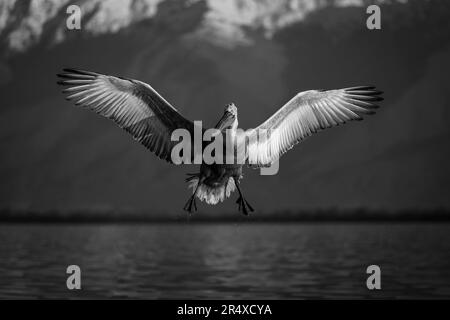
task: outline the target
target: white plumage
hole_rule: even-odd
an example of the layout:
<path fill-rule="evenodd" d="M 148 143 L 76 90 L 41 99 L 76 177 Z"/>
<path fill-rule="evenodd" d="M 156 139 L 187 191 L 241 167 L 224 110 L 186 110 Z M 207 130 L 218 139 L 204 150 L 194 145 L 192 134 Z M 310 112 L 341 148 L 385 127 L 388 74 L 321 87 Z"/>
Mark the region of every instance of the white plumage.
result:
<path fill-rule="evenodd" d="M 198 189 L 197 193 L 197 197 L 202 201 L 206 202 L 207 204 L 214 205 L 219 204 L 217 203 L 222 202 L 232 194 L 236 189 L 236 187 L 233 178 L 230 177 L 225 185 L 221 185 L 217 187 L 212 187 L 205 184 L 201 184 Z M 189 182 L 189 189 L 191 187 L 193 194 L 197 188 L 199 181 L 199 177 L 194 177 Z"/>
<path fill-rule="evenodd" d="M 297 143 L 309 136 L 321 130 L 342 124 L 352 120 L 362 120 L 362 114 L 373 114 L 378 106 L 373 103 L 383 99 L 377 95 L 382 94 L 373 87 L 355 87 L 351 88 L 324 91 L 312 90 L 299 93 L 262 124 L 254 130 L 261 139 L 252 139 L 247 148 L 248 163 L 256 167 L 267 166 L 277 160 Z"/>
<path fill-rule="evenodd" d="M 199 174 L 194 174 L 188 179 L 189 187 L 193 189 L 193 195 L 185 206 L 186 210 L 196 209 L 195 198 L 213 205 L 223 201 L 237 189 L 239 193 L 238 203 L 240 209 L 246 214 L 253 209 L 243 197 L 239 184 L 242 174 L 242 163 L 256 167 L 269 166 L 300 141 L 318 131 L 353 120 L 362 120 L 362 115 L 374 113 L 374 109 L 378 107 L 375 102 L 382 100 L 381 93 L 373 87 L 363 86 L 343 89 L 325 91 L 315 90 L 300 92 L 257 128 L 243 132 L 237 129 L 238 120 L 237 109 L 234 104 L 229 104 L 225 109 L 224 114 L 216 126 L 221 131 L 232 130 L 231 136 L 240 137 L 236 150 L 244 150 L 245 161 L 230 165 L 216 164 L 208 165 L 202 164 Z M 64 69 L 64 73 L 57 75 L 63 79 L 57 83 L 68 87 L 62 92 L 78 106 L 84 107 L 112 120 L 159 157 L 169 162 L 175 163 L 171 157 L 172 150 L 178 142 L 170 140 L 173 131 L 180 128 L 185 129 L 194 137 L 194 123 L 185 118 L 168 102 L 149 85 L 141 81 L 105 75 L 98 73 L 73 69 Z M 224 155 L 223 159 L 235 158 L 233 155 Z M 247 135 L 243 140 L 241 134 Z"/>

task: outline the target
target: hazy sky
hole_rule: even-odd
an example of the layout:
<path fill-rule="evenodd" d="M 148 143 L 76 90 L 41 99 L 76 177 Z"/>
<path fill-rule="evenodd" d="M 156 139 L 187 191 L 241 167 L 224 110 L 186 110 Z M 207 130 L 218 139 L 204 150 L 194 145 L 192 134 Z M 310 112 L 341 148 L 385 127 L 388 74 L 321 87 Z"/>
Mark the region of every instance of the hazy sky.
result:
<path fill-rule="evenodd" d="M 215 125 L 226 104 L 233 101 L 238 106 L 240 127 L 256 127 L 300 90 L 337 88 L 363 84 L 375 85 L 385 92 L 385 99 L 378 114 L 361 122 L 352 123 L 320 133 L 306 140 L 281 158 L 279 175 L 259 177 L 258 171 L 247 169 L 242 185 L 249 201 L 257 208 L 264 211 L 318 207 L 360 207 L 392 209 L 449 207 L 450 176 L 448 142 L 450 52 L 449 3 L 445 1 L 410 1 L 406 4 L 382 5 L 382 30 L 370 31 L 365 26 L 367 15 L 363 6 L 314 6 L 317 1 L 298 1 L 299 6 L 265 5 L 240 7 L 233 1 L 224 3 L 225 10 L 215 2 L 156 1 L 148 7 L 135 7 L 146 3 L 130 2 L 132 6 L 125 16 L 111 22 L 109 11 L 102 7 L 84 19 L 86 30 L 69 32 L 65 30 L 65 7 L 38 6 L 40 0 L 18 5 L 12 1 L 2 2 L 0 18 L 0 139 L 2 153 L 0 157 L 0 207 L 48 209 L 96 208 L 143 209 L 179 213 L 190 194 L 184 181 L 186 172 L 195 172 L 197 168 L 174 167 L 159 160 L 111 122 L 87 111 L 78 109 L 64 99 L 56 82 L 56 73 L 68 66 L 139 79 L 149 83 L 191 120 L 203 120 L 206 125 Z M 226 203 L 215 208 L 202 206 L 202 210 L 218 212 L 235 208 L 236 193 Z M 236 12 L 232 19 L 222 20 L 220 12 Z"/>

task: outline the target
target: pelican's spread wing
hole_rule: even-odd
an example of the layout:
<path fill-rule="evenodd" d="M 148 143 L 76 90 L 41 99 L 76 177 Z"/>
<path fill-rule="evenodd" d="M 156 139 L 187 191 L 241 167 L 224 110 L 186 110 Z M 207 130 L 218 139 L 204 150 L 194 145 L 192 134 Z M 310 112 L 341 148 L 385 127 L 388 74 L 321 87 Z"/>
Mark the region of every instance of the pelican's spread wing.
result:
<path fill-rule="evenodd" d="M 186 119 L 148 84 L 135 80 L 114 77 L 93 72 L 70 69 L 64 69 L 64 72 L 58 75 L 62 80 L 57 83 L 69 87 L 62 91 L 67 95 L 67 99 L 74 101 L 76 105 L 87 108 L 107 118 L 111 119 L 159 157 L 171 162 L 171 151 L 176 142 L 170 141 L 173 130 L 180 128 L 188 129 L 193 137 L 193 123 Z"/>
<path fill-rule="evenodd" d="M 312 90 L 299 93 L 254 131 L 258 134 L 258 139 L 250 139 L 247 148 L 247 161 L 251 166 L 260 167 L 270 165 L 296 144 L 305 138 L 320 130 L 345 123 L 352 120 L 362 120 L 362 114 L 374 114 L 374 109 L 379 107 L 373 103 L 383 100 L 380 96 L 382 92 L 377 90 L 373 87 L 354 87 L 342 89 L 325 91 Z"/>

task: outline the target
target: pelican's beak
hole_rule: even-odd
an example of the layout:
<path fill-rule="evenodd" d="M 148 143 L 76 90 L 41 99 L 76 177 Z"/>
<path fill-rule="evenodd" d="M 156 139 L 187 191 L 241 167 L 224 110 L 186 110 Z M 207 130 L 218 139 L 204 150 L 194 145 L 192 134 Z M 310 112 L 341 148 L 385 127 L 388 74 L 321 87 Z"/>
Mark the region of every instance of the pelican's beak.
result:
<path fill-rule="evenodd" d="M 226 128 L 231 128 L 234 122 L 235 118 L 235 117 L 232 112 L 227 111 L 226 110 L 216 126 L 217 129 L 222 130 Z"/>

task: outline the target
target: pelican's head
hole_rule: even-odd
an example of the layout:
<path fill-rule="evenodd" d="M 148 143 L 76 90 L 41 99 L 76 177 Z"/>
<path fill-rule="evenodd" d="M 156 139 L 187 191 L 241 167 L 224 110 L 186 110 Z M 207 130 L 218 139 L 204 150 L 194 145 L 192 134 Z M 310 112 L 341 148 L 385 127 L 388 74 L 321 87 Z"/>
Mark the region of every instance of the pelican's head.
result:
<path fill-rule="evenodd" d="M 233 104 L 235 103 L 229 103 L 225 108 L 224 113 L 222 117 L 216 126 L 216 128 L 220 130 L 229 129 L 236 129 L 238 124 L 237 115 L 237 107 Z"/>
<path fill-rule="evenodd" d="M 225 109 L 225 113 L 227 113 L 227 112 L 232 114 L 233 116 L 237 117 L 237 108 L 234 103 L 231 103 L 227 105 Z"/>

